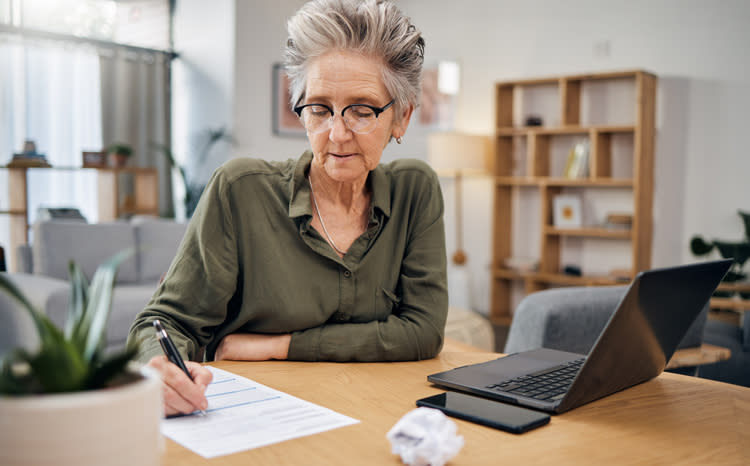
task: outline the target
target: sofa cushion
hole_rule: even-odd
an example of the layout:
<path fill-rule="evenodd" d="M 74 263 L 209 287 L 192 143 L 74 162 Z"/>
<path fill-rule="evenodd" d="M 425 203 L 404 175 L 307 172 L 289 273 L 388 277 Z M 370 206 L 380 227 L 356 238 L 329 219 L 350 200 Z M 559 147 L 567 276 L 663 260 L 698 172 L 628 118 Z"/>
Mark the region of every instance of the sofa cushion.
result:
<path fill-rule="evenodd" d="M 149 301 L 158 286 L 157 281 L 148 284 L 130 285 L 122 285 L 115 287 L 112 302 L 112 307 L 107 326 L 106 345 L 108 350 L 124 347 L 130 327 L 137 314 L 142 310 Z M 67 304 L 69 300 L 70 292 L 69 288 L 56 291 L 50 298 L 47 309 L 49 317 L 56 325 L 63 326 L 67 317 Z"/>
<path fill-rule="evenodd" d="M 168 269 L 176 253 L 178 247 L 183 237 L 187 224 L 175 222 L 170 220 L 152 219 L 145 219 L 132 222 L 135 224 L 136 243 L 139 249 L 139 282 L 157 282 Z"/>
<path fill-rule="evenodd" d="M 67 280 L 69 278 L 68 263 L 72 258 L 79 266 L 90 280 L 98 266 L 117 253 L 130 248 L 136 248 L 134 227 L 126 222 L 117 222 L 93 224 L 57 221 L 43 221 L 33 224 L 33 269 L 35 274 Z M 130 283 L 138 281 L 135 254 L 120 264 L 116 280 L 117 284 Z"/>

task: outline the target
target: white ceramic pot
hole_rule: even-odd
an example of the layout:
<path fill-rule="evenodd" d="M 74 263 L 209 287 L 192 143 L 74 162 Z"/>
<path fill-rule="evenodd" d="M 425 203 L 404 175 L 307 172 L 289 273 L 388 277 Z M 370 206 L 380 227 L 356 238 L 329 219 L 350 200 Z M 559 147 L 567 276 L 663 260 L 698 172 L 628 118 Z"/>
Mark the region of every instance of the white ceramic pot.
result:
<path fill-rule="evenodd" d="M 145 376 L 133 382 L 117 387 L 91 391 L 60 394 L 13 397 L 0 396 L 0 464 L 5 466 L 28 465 L 41 466 L 124 465 L 155 466 L 159 465 L 163 442 L 159 429 L 163 411 L 160 382 L 155 372 L 144 372 Z"/>

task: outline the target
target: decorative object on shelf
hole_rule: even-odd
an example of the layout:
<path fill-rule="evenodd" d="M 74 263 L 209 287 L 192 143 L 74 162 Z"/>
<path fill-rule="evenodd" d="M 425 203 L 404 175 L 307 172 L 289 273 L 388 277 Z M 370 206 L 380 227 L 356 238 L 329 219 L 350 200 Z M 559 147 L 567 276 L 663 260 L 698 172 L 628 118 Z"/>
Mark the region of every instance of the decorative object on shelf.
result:
<path fill-rule="evenodd" d="M 108 166 L 107 161 L 107 155 L 106 151 L 82 151 L 82 168 L 103 168 Z"/>
<path fill-rule="evenodd" d="M 206 185 L 189 178 L 185 167 L 177 163 L 169 146 L 163 144 L 151 142 L 151 147 L 159 151 L 166 157 L 173 168 L 177 168 L 183 181 L 185 190 L 185 196 L 183 201 L 185 206 L 187 218 L 191 218 L 203 191 Z M 221 127 L 216 129 L 209 128 L 206 132 L 206 136 L 205 141 L 198 153 L 198 159 L 196 165 L 197 170 L 201 170 L 211 149 L 215 144 L 221 141 L 225 141 L 233 145 L 237 142 L 226 127 Z"/>
<path fill-rule="evenodd" d="M 558 228 L 580 228 L 582 225 L 582 202 L 580 197 L 575 195 L 559 195 L 554 198 L 554 209 L 553 218 L 554 226 Z"/>
<path fill-rule="evenodd" d="M 126 144 L 120 143 L 115 143 L 110 145 L 107 150 L 109 166 L 119 168 L 126 166 L 129 159 L 133 153 L 132 147 Z"/>
<path fill-rule="evenodd" d="M 0 408 L 6 428 L 0 438 L 0 450 L 8 464 L 108 464 L 114 457 L 126 464 L 158 465 L 160 456 L 161 384 L 155 373 L 147 377 L 129 363 L 138 350 L 134 345 L 113 353 L 104 354 L 104 343 L 117 268 L 131 253 L 127 251 L 117 254 L 98 268 L 90 284 L 79 267 L 72 262 L 70 266 L 71 296 L 69 317 L 63 329 L 58 327 L 17 288 L 9 276 L 0 274 L 0 288 L 20 303 L 19 309 L 28 313 L 37 329 L 40 343 L 35 353 L 20 348 L 11 352 L 3 359 L 0 371 Z"/>
<path fill-rule="evenodd" d="M 570 149 L 564 172 L 565 178 L 577 179 L 586 178 L 589 174 L 589 156 L 590 150 L 588 141 L 582 141 L 577 143 Z"/>
<path fill-rule="evenodd" d="M 563 274 L 568 275 L 575 276 L 579 277 L 582 276 L 582 271 L 580 266 L 574 265 L 565 265 L 562 270 Z"/>
<path fill-rule="evenodd" d="M 32 140 L 25 140 L 22 152 L 14 154 L 12 160 L 7 166 L 9 168 L 42 167 L 51 167 L 44 154 L 37 153 L 35 142 Z"/>
<path fill-rule="evenodd" d="M 454 132 L 435 132 L 428 135 L 428 157 L 431 165 L 439 175 L 453 176 L 455 180 L 456 242 L 456 250 L 452 257 L 454 264 L 463 265 L 468 260 L 463 246 L 462 181 L 462 177 L 471 174 L 477 175 L 486 174 L 491 150 L 491 143 L 489 138 L 485 136 Z"/>
<path fill-rule="evenodd" d="M 538 271 L 539 267 L 539 260 L 534 258 L 528 257 L 522 257 L 512 256 L 505 259 L 503 263 L 505 267 L 511 270 L 521 273 L 529 273 Z"/>
<path fill-rule="evenodd" d="M 525 120 L 525 126 L 530 127 L 538 127 L 543 125 L 543 120 L 541 116 L 537 115 L 528 115 Z"/>
<path fill-rule="evenodd" d="M 703 256 L 709 254 L 715 247 L 723 258 L 734 258 L 734 263 L 722 281 L 726 283 L 733 283 L 743 281 L 747 278 L 747 274 L 743 270 L 744 264 L 750 256 L 750 214 L 739 210 L 738 213 L 742 219 L 744 224 L 746 237 L 744 241 L 737 241 L 733 242 L 720 240 L 707 241 L 699 235 L 695 235 L 691 240 L 690 244 L 691 252 L 696 256 Z M 730 297 L 734 295 L 734 291 L 717 290 L 713 295 L 717 297 Z M 750 298 L 750 294 L 744 293 L 742 297 L 746 299 Z"/>
<path fill-rule="evenodd" d="M 629 283 L 633 278 L 632 270 L 627 268 L 614 268 L 609 270 L 609 276 L 613 279 L 617 281 L 621 281 L 625 283 Z"/>
<path fill-rule="evenodd" d="M 608 229 L 623 230 L 630 230 L 632 226 L 633 219 L 633 215 L 629 213 L 612 212 L 607 214 L 603 227 Z"/>

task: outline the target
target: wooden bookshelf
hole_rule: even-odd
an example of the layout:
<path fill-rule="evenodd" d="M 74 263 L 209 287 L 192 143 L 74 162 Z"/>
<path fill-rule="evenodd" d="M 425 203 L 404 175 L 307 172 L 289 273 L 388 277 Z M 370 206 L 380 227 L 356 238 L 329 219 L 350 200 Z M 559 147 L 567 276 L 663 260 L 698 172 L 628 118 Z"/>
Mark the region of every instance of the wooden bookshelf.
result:
<path fill-rule="evenodd" d="M 650 268 L 653 224 L 652 213 L 654 174 L 654 152 L 656 76 L 641 70 L 611 72 L 515 80 L 496 83 L 495 92 L 494 177 L 494 231 L 491 285 L 491 319 L 498 324 L 509 323 L 512 317 L 514 283 L 522 282 L 526 294 L 553 286 L 595 286 L 627 283 L 613 277 L 599 276 L 578 277 L 562 274 L 563 238 L 628 242 L 630 251 L 629 277 Z M 553 223 L 553 201 L 555 196 L 573 190 L 609 189 L 628 190 L 632 195 L 632 224 L 629 229 L 606 228 L 596 225 L 584 225 L 579 228 L 556 228 Z M 540 231 L 523 232 L 530 238 L 539 238 L 538 271 L 520 273 L 505 268 L 506 260 L 514 256 L 514 207 L 519 197 L 529 190 L 535 190 L 540 204 L 536 211 L 524 211 L 524 215 L 538 216 Z M 588 175 L 583 178 L 568 178 L 554 168 L 552 148 L 559 139 L 572 137 L 584 139 L 589 143 Z M 632 97 L 624 105 L 629 121 L 594 121 L 590 116 L 598 107 L 607 108 L 607 93 L 589 91 L 593 82 L 596 87 L 611 81 L 624 83 L 632 89 Z M 623 137 L 633 141 L 628 163 L 630 174 L 622 176 L 614 170 L 615 149 L 622 150 L 617 144 Z M 535 111 L 534 104 L 544 107 L 556 106 L 556 114 L 542 126 L 524 126 L 523 117 Z M 543 91 L 528 107 L 523 95 L 530 90 Z"/>

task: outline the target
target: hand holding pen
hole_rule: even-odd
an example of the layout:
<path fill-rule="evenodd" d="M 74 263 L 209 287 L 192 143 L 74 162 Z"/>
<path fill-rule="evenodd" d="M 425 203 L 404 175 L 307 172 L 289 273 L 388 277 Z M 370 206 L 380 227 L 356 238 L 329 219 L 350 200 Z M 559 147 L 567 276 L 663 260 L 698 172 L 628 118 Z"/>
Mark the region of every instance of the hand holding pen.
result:
<path fill-rule="evenodd" d="M 156 335 L 167 358 L 158 356 L 151 359 L 148 365 L 154 368 L 160 373 L 163 383 L 165 413 L 168 415 L 187 414 L 197 411 L 204 411 L 207 407 L 207 402 L 204 392 L 212 377 L 212 373 L 206 368 L 199 364 L 189 361 L 183 361 L 176 347 L 159 320 L 155 320 L 153 324 L 156 330 Z"/>

